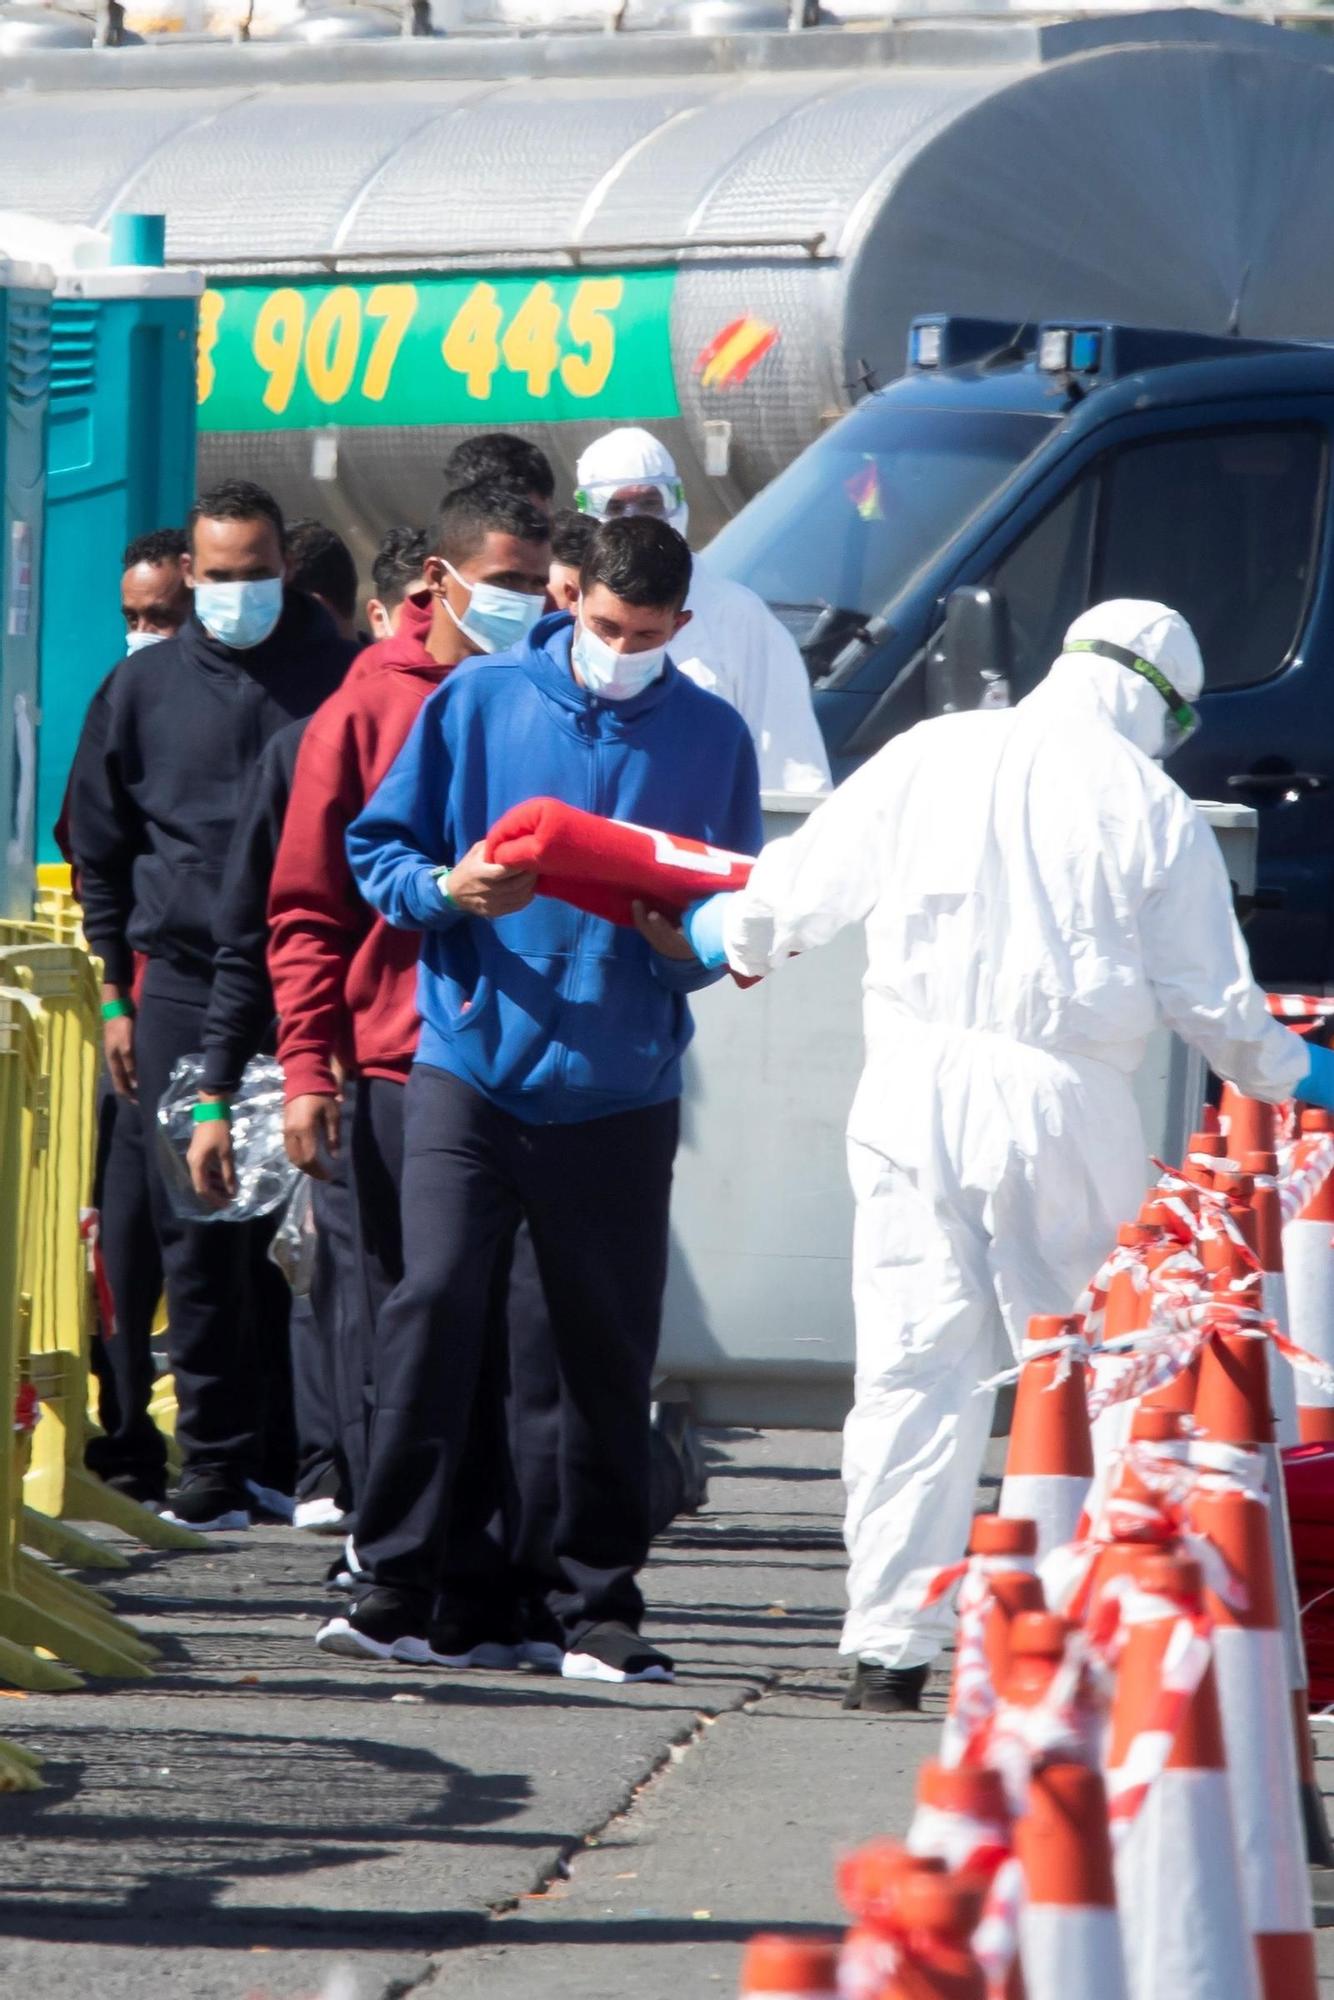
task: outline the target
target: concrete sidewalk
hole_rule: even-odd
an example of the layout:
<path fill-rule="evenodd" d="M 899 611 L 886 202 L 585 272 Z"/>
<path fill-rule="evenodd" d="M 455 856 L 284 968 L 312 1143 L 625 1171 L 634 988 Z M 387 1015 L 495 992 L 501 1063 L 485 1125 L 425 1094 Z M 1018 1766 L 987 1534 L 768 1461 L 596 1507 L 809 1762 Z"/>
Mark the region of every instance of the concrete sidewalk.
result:
<path fill-rule="evenodd" d="M 942 1699 L 919 1721 L 844 1715 L 836 1657 L 843 1579 L 836 1439 L 787 1434 L 714 1437 L 712 1506 L 660 1544 L 648 1576 L 649 1629 L 679 1660 L 676 1687 L 616 1690 L 529 1675 L 453 1675 L 354 1665 L 314 1651 L 329 1544 L 273 1528 L 220 1539 L 207 1555 L 140 1556 L 117 1601 L 168 1653 L 154 1681 L 85 1694 L 0 1701 L 0 1730 L 45 1756 L 48 1791 L 0 1800 L 6 1844 L 0 1883 L 0 1994 L 31 2000 L 86 1993 L 106 2000 L 384 2000 L 513 2000 L 539 1992 L 579 2000 L 671 2000 L 690 1991 L 734 1992 L 742 1942 L 754 1929 L 838 1923 L 832 1857 L 864 1836 L 904 1828 L 916 1763 L 934 1747 Z"/>

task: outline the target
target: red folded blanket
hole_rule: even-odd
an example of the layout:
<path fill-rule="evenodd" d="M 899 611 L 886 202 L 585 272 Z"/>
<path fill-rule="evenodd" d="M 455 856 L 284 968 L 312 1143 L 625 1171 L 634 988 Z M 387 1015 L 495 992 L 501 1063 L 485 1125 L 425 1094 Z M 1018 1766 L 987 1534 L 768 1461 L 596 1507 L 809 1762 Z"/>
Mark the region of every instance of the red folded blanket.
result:
<path fill-rule="evenodd" d="M 550 798 L 533 798 L 509 810 L 492 827 L 486 839 L 486 859 L 504 866 L 538 871 L 538 891 L 621 925 L 632 926 L 634 901 L 677 919 L 695 901 L 719 891 L 741 889 L 755 864 L 750 858 L 690 838 L 592 814 Z"/>

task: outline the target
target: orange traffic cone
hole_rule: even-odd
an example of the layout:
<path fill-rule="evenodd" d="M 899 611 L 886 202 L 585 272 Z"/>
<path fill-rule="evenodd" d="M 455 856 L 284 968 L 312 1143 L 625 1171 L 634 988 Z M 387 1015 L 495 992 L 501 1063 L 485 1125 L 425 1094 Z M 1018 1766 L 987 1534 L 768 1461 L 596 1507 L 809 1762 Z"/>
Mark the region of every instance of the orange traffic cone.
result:
<path fill-rule="evenodd" d="M 1312 1189 L 1304 1206 L 1283 1228 L 1283 1251 L 1292 1339 L 1301 1347 L 1334 1364 L 1334 1177 L 1331 1173 Z M 1299 1438 L 1304 1443 L 1334 1443 L 1334 1392 L 1324 1390 L 1302 1375 L 1296 1381 Z M 1301 1118 L 1301 1132 L 1294 1163 L 1298 1175 L 1334 1133 L 1334 1117 L 1322 1110 L 1305 1110 Z"/>
<path fill-rule="evenodd" d="M 1020 1954 L 1028 2000 L 1126 2000 L 1127 1989 L 1116 1903 L 1105 1788 L 1100 1773 L 1077 1762 L 1053 1762 L 1032 1773 L 1025 1812 L 1016 1829 L 1015 1847 L 1024 1874 L 1025 1898 L 1020 1920 Z"/>
<path fill-rule="evenodd" d="M 992 1689 L 999 1689 L 1008 1670 L 1010 1621 L 1020 1612 L 1044 1608 L 1043 1590 L 1035 1569 L 1038 1535 L 1035 1521 L 992 1514 L 978 1514 L 973 1517 L 968 1554 L 985 1564 L 988 1601 L 983 1625 L 982 1638 Z M 956 1652 L 956 1668 L 951 1687 L 948 1716 L 953 1717 L 958 1709 L 960 1652 Z M 951 1734 L 947 1718 L 946 1735 Z M 946 1761 L 958 1761 L 952 1755 Z"/>
<path fill-rule="evenodd" d="M 740 2000 L 751 2000 L 751 1996 L 783 1996 L 783 2000 L 838 2000 L 838 1946 L 823 1938 L 761 1933 L 750 1940 L 745 1949 L 739 1990 Z"/>
<path fill-rule="evenodd" d="M 899 1842 L 877 1838 L 839 1859 L 835 1876 L 840 1900 L 854 1921 L 843 1941 L 838 1960 L 838 1988 L 843 2000 L 881 2000 L 899 1957 L 900 1929 L 897 1898 L 900 1879 L 907 1873 L 945 1874 L 945 1862 L 937 1856 L 912 1853 Z"/>
<path fill-rule="evenodd" d="M 901 1961 L 879 2000 L 986 2000 L 987 1983 L 985 1974 L 970 1942 L 982 1912 L 983 1886 L 971 1877 L 916 1872 L 902 1874 L 897 1885 L 896 1912 L 908 1942 Z"/>
<path fill-rule="evenodd" d="M 1204 1605 L 1214 1622 L 1214 1658 L 1235 1816 L 1246 1910 L 1257 1951 L 1264 2000 L 1318 2000 L 1311 1897 L 1299 1803 L 1298 1776 L 1289 1703 L 1285 1697 L 1286 1667 L 1264 1501 L 1238 1491 L 1209 1492 L 1199 1492 L 1190 1508 L 1193 1524 L 1216 1548 L 1245 1587 L 1246 1607 L 1238 1610 L 1207 1588 Z M 1200 1448 L 1207 1465 L 1208 1447 Z"/>
<path fill-rule="evenodd" d="M 1252 1180 L 1251 1208 L 1254 1220 L 1255 1244 L 1263 1276 L 1262 1296 L 1264 1312 L 1286 1337 L 1289 1333 L 1289 1314 L 1284 1263 L 1282 1211 L 1277 1179 L 1278 1161 L 1273 1151 L 1252 1151 L 1244 1155 L 1242 1165 Z M 1273 1343 L 1269 1343 L 1268 1354 L 1271 1400 L 1280 1450 L 1299 1443 L 1297 1372 Z"/>
<path fill-rule="evenodd" d="M 917 1807 L 906 1839 L 909 1853 L 939 1858 L 948 1868 L 990 1879 L 1008 1853 L 1010 1815 L 1002 1781 L 997 1771 L 981 1766 L 951 1766 L 929 1759 L 918 1772 Z"/>
<path fill-rule="evenodd" d="M 1088 1494 L 1093 1470 L 1084 1365 L 1068 1353 L 1027 1357 L 1018 1384 L 999 1510 L 1003 1516 L 1031 1519 L 1037 1523 L 1039 1561 L 1053 1549 L 1072 1540 Z M 1030 1321 L 1025 1353 L 1037 1344 L 1079 1335 L 1079 1322 L 1057 1316 L 1036 1316 Z"/>
<path fill-rule="evenodd" d="M 1140 1268 L 1128 1261 L 1109 1280 L 1104 1310 L 1102 1338 L 1106 1343 L 1146 1327 L 1151 1300 Z M 1091 1433 L 1095 1472 L 1087 1509 L 1095 1519 L 1107 1484 L 1111 1463 L 1128 1436 L 1134 1406 L 1129 1400 L 1110 1405 L 1092 1421 Z M 1143 1217 L 1150 1207 L 1147 1203 L 1138 1223 L 1122 1225 L 1117 1234 L 1117 1248 L 1122 1254 L 1137 1253 L 1144 1257 L 1161 1242 L 1161 1232 Z"/>
<path fill-rule="evenodd" d="M 1141 1399 L 1141 1406 L 1189 1415 L 1193 1411 L 1200 1363 L 1196 1359 L 1169 1381 L 1158 1388 L 1147 1392 Z M 1181 1245 L 1165 1243 L 1149 1251 L 1147 1261 L 1151 1275 L 1181 1254 Z"/>
<path fill-rule="evenodd" d="M 1236 1334 L 1212 1334 L 1202 1355 L 1195 1413 L 1196 1430 L 1204 1440 L 1259 1450 L 1264 1461 L 1268 1528 L 1273 1572 L 1278 1596 L 1308 1859 L 1315 1865 L 1334 1866 L 1334 1851 L 1316 1778 L 1307 1699 L 1307 1674 L 1281 1458 L 1274 1442 L 1265 1343 Z"/>
<path fill-rule="evenodd" d="M 1272 1152 L 1276 1143 L 1277 1118 L 1274 1106 L 1242 1095 L 1232 1084 L 1224 1084 L 1220 1111 L 1221 1123 L 1225 1129 L 1227 1157 L 1241 1163 L 1248 1153 L 1259 1151 Z"/>
<path fill-rule="evenodd" d="M 1163 1733 L 1163 1685 L 1170 1646 L 1177 1644 L 1181 1618 L 1202 1612 L 1200 1566 L 1174 1556 L 1146 1555 L 1135 1572 L 1139 1592 L 1120 1661 L 1112 1710 L 1108 1762 L 1112 1811 L 1124 1826 L 1115 1863 L 1117 1901 L 1127 1916 L 1123 1936 L 1131 2000 L 1260 2000 L 1256 1958 L 1242 1905 L 1239 1864 L 1213 1665 L 1208 1665 L 1179 1713 L 1165 1767 L 1152 1778 L 1146 1756 Z"/>

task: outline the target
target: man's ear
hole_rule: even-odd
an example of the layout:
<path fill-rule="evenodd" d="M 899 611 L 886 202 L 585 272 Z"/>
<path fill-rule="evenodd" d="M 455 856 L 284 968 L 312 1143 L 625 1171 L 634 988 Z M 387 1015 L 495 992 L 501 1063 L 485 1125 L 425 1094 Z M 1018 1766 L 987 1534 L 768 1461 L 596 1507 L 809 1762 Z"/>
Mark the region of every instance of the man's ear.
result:
<path fill-rule="evenodd" d="M 422 571 L 423 581 L 428 591 L 433 594 L 439 591 L 445 583 L 447 574 L 443 559 L 437 555 L 428 555 L 423 562 Z"/>
<path fill-rule="evenodd" d="M 378 640 L 392 636 L 393 620 L 383 602 L 377 598 L 372 598 L 366 602 L 366 615 L 373 637 Z"/>
<path fill-rule="evenodd" d="M 679 633 L 691 620 L 693 614 L 689 610 L 684 609 L 677 613 L 673 629 L 673 636 Z"/>
<path fill-rule="evenodd" d="M 192 555 L 188 549 L 180 558 L 181 575 L 186 587 L 192 590 L 195 586 L 196 580 L 193 568 Z"/>

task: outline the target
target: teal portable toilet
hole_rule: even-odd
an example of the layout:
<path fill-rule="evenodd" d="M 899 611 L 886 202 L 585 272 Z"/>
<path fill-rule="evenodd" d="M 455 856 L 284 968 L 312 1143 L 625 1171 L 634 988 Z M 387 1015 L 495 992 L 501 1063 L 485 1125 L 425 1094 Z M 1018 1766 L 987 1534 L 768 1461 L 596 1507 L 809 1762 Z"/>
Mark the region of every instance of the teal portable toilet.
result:
<path fill-rule="evenodd" d="M 47 454 L 37 793 L 37 859 L 59 860 L 52 833 L 87 704 L 108 671 L 126 652 L 119 588 L 124 546 L 136 536 L 160 527 L 182 525 L 194 496 L 197 310 L 204 277 L 196 270 L 163 268 L 165 218 L 159 215 L 114 214 L 104 263 L 90 264 L 83 243 L 73 269 L 56 268 L 51 313 L 51 384 Z"/>
<path fill-rule="evenodd" d="M 49 268 L 0 256 L 0 363 L 3 367 L 3 404 L 0 408 L 0 495 L 3 499 L 0 583 L 0 914 L 19 918 L 31 913 L 34 886 L 41 622 L 40 592 L 53 278 Z"/>

